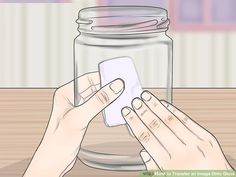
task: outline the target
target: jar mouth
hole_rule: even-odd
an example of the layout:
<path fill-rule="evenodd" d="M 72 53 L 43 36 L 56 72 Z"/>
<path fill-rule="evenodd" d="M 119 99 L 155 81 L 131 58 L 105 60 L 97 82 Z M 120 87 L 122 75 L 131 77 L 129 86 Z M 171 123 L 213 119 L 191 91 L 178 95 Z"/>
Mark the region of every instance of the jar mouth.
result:
<path fill-rule="evenodd" d="M 84 33 L 105 35 L 110 34 L 108 35 L 115 34 L 136 34 L 145 33 L 162 32 L 168 30 L 169 22 L 168 16 L 166 10 L 158 7 L 146 6 L 100 6 L 96 7 L 91 7 L 83 9 L 79 12 L 79 17 L 76 22 L 79 24 L 78 31 Z"/>

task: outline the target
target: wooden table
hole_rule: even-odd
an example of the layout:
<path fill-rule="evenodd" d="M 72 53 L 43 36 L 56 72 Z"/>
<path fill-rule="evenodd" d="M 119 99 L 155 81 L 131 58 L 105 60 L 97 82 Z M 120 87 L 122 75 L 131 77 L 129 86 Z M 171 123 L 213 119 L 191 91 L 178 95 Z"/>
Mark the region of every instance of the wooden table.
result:
<path fill-rule="evenodd" d="M 53 94 L 56 89 L 0 89 L 0 176 L 11 177 L 21 176 L 40 141 L 45 129 L 50 114 L 52 103 Z M 236 168 L 236 89 L 174 89 L 173 96 L 173 100 L 174 104 L 215 135 L 218 139 L 230 163 Z M 139 172 L 116 172 L 94 169 L 90 168 L 78 161 L 74 168 L 65 176 L 114 176 L 137 176 Z M 91 131 L 95 131 L 96 125 L 91 127 Z M 96 124 L 95 120 L 92 124 Z"/>

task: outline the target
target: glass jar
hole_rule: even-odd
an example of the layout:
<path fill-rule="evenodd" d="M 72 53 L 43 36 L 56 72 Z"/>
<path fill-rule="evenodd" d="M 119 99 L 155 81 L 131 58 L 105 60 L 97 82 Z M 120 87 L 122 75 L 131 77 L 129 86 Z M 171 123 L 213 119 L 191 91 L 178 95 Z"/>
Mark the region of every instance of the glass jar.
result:
<path fill-rule="evenodd" d="M 164 99 L 171 103 L 172 99 L 172 39 L 166 33 L 169 23 L 168 15 L 166 10 L 158 7 L 140 6 L 105 6 L 101 7 L 93 7 L 82 9 L 79 13 L 79 17 L 77 21 L 79 34 L 74 41 L 74 52 L 75 104 L 77 107 L 80 103 L 80 95 L 78 91 L 80 86 L 77 78 L 82 75 L 89 72 L 98 71 L 98 64 L 106 60 L 122 56 L 127 56 L 131 58 L 137 71 L 142 88 L 150 91 L 160 99 Z M 80 160 L 86 164 L 92 167 L 111 170 L 144 170 L 145 167 L 139 154 L 143 147 L 130 134 L 125 125 L 111 127 L 107 127 L 104 122 L 100 113 L 92 122 L 88 129 L 81 146 L 81 150 L 79 154 Z"/>

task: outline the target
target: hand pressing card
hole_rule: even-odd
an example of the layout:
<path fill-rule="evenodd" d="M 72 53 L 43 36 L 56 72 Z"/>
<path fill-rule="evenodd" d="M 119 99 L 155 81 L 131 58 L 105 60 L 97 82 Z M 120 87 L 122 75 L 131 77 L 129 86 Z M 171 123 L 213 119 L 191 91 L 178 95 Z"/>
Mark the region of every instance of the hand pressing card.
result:
<path fill-rule="evenodd" d="M 107 126 L 116 126 L 121 125 L 126 123 L 121 114 L 121 109 L 125 106 L 131 106 L 131 102 L 135 97 L 139 97 L 142 91 L 142 90 L 136 70 L 133 62 L 131 58 L 127 57 L 117 57 L 119 58 L 115 58 L 104 61 L 99 64 L 99 69 L 101 82 L 101 86 L 103 86 L 114 80 L 118 78 L 121 78 L 125 83 L 125 89 L 121 96 L 107 107 L 104 111 L 103 114 L 104 120 Z"/>

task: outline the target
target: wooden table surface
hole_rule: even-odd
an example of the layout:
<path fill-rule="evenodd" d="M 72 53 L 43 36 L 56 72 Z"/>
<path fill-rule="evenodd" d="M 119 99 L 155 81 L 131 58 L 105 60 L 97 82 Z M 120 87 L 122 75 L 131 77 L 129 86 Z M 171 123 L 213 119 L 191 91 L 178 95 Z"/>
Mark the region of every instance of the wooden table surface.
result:
<path fill-rule="evenodd" d="M 45 129 L 47 122 L 49 118 L 52 104 L 52 100 L 55 89 L 0 89 L 0 176 L 9 177 L 14 177 L 22 175 L 40 141 Z M 236 89 L 174 89 L 173 94 L 173 100 L 174 104 L 211 132 L 217 137 L 227 158 L 232 165 L 236 168 Z M 77 162 L 74 167 L 66 176 L 77 176 L 114 176 L 137 176 L 140 172 L 121 172 L 107 171 L 90 168 L 78 161 Z M 89 131 L 90 132 L 96 131 L 96 125 L 100 121 L 93 121 Z M 98 139 L 95 134 L 93 139 Z"/>

